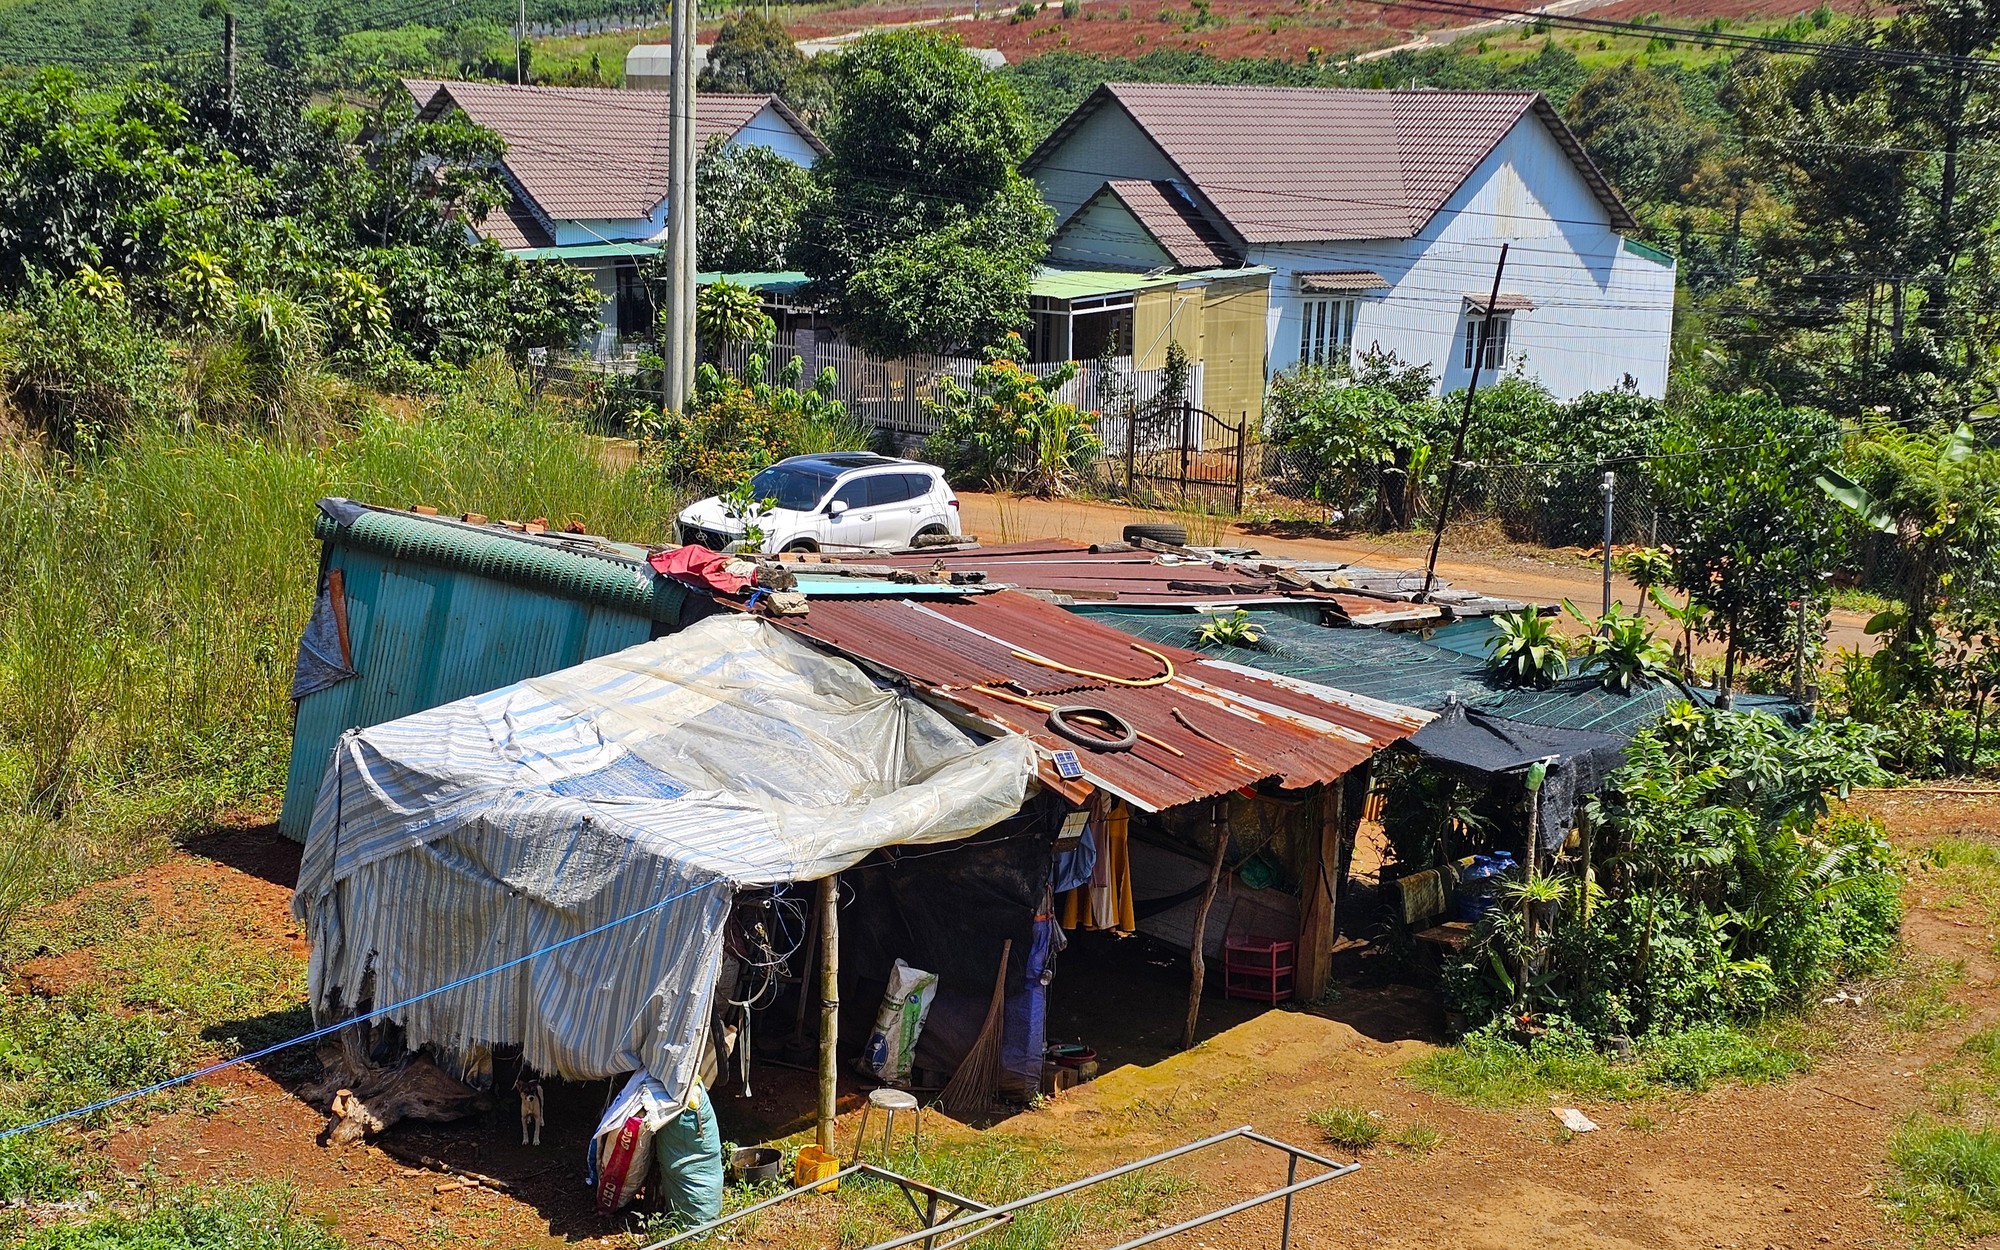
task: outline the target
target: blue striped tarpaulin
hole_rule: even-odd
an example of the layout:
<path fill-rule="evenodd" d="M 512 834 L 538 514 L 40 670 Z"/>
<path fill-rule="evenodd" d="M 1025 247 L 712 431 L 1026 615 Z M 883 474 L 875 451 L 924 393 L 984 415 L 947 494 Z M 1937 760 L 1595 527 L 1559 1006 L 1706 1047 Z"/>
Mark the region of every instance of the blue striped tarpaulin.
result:
<path fill-rule="evenodd" d="M 695 1073 L 722 952 L 724 924 L 736 888 L 820 879 L 887 845 L 946 842 L 972 835 L 1019 810 L 1035 767 L 1031 747 L 1021 737 L 978 741 L 923 703 L 755 617 L 714 616 L 673 635 L 551 674 L 342 736 L 317 797 L 293 907 L 311 939 L 310 996 L 320 1022 L 404 999 L 525 955 L 527 962 L 408 1006 L 395 1015 L 408 1044 L 463 1058 L 481 1046 L 517 1044 L 536 1071 L 581 1080 L 645 1069 L 683 1098 Z M 540 956 L 545 947 L 656 906 L 647 914 Z"/>

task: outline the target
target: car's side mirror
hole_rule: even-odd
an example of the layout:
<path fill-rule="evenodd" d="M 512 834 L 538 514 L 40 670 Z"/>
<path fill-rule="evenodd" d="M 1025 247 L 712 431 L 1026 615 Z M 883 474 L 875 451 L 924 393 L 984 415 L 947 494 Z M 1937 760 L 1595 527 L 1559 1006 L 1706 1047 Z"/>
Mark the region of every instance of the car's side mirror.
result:
<path fill-rule="evenodd" d="M 831 516 L 837 518 L 848 511 L 849 505 L 843 500 L 833 500 L 827 507 L 826 512 Z"/>

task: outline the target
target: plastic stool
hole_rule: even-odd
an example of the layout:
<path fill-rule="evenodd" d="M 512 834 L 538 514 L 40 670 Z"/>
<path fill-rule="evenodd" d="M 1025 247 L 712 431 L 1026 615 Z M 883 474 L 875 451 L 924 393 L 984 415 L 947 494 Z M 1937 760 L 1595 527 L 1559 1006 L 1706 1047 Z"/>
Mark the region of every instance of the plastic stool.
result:
<path fill-rule="evenodd" d="M 1294 997 L 1296 941 L 1261 938 L 1229 939 L 1225 944 L 1225 997 L 1252 1000 L 1274 1005 Z"/>
<path fill-rule="evenodd" d="M 885 1087 L 872 1090 L 865 1105 L 850 1164 L 858 1162 L 865 1140 L 870 1115 L 877 1108 L 884 1110 L 886 1118 L 882 1142 L 883 1155 L 887 1156 L 890 1150 L 895 1122 L 899 1112 L 910 1111 L 914 1118 L 912 1146 L 914 1152 L 921 1153 L 921 1105 L 915 1097 L 906 1091 Z"/>

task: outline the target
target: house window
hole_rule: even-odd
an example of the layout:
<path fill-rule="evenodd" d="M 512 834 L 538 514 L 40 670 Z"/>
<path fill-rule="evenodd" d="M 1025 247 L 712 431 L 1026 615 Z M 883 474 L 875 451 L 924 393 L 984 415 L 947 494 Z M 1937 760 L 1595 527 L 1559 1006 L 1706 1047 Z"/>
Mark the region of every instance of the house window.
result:
<path fill-rule="evenodd" d="M 1351 299 L 1306 299 L 1301 302 L 1303 319 L 1299 360 L 1314 365 L 1337 365 L 1347 363 L 1352 342 L 1358 301 Z"/>
<path fill-rule="evenodd" d="M 1484 342 L 1484 351 L 1478 353 L 1479 368 L 1497 371 L 1503 367 L 1507 358 L 1511 317 L 1510 313 L 1498 313 L 1492 318 L 1491 339 Z M 1473 370 L 1476 350 L 1486 332 L 1486 316 L 1476 312 L 1467 315 L 1463 367 L 1469 371 Z"/>

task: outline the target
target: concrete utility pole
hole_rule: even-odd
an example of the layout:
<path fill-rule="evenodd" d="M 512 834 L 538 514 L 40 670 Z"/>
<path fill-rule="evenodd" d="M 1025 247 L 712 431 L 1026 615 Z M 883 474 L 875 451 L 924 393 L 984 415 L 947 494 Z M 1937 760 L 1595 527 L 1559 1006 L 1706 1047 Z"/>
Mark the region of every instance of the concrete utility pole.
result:
<path fill-rule="evenodd" d="M 667 322 L 663 339 L 663 409 L 676 413 L 684 410 L 692 393 L 695 368 L 695 212 L 694 195 L 695 137 L 695 75 L 693 57 L 696 36 L 695 5 L 688 0 L 672 0 L 670 30 L 670 124 L 669 141 Z"/>
<path fill-rule="evenodd" d="M 525 7 L 526 0 L 519 0 L 517 8 L 516 45 L 516 85 L 525 85 L 526 61 L 525 40 L 526 36 Z"/>

